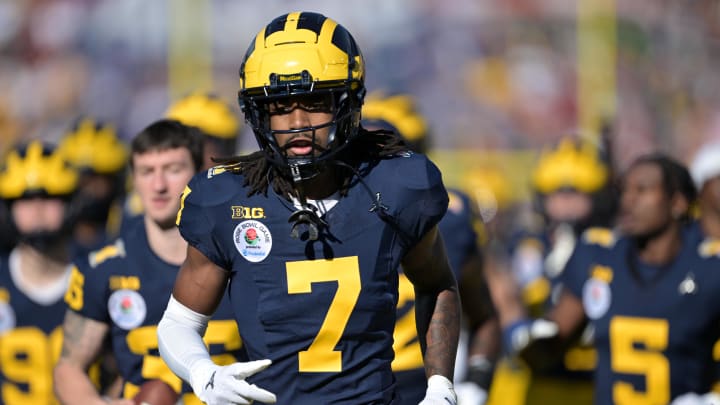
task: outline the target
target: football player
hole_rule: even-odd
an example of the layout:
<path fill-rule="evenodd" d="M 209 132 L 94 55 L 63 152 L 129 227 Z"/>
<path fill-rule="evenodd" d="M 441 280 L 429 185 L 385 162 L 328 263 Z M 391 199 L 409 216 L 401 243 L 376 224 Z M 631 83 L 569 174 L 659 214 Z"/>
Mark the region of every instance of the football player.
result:
<path fill-rule="evenodd" d="M 329 403 L 365 403 L 388 404 L 396 401 L 395 382 L 391 369 L 393 333 L 398 290 L 399 263 L 415 288 L 417 325 L 428 382 L 423 404 L 456 404 L 452 381 L 461 312 L 456 283 L 436 227 L 447 208 L 448 198 L 437 167 L 425 157 L 407 151 L 400 138 L 389 132 L 368 132 L 360 127 L 365 65 L 357 43 L 343 26 L 319 13 L 293 12 L 274 19 L 253 39 L 240 69 L 240 103 L 262 150 L 246 156 L 239 156 L 194 178 L 186 188 L 178 218 L 179 229 L 190 245 L 158 332 L 162 358 L 207 404 L 252 402 L 306 404 Z M 221 367 L 210 359 L 200 337 L 227 287 L 243 341 L 252 361 Z"/>
<path fill-rule="evenodd" d="M 561 287 L 561 274 L 568 259 L 582 232 L 593 226 L 610 226 L 614 218 L 615 199 L 611 194 L 613 184 L 609 162 L 604 151 L 592 142 L 570 135 L 562 138 L 557 144 L 541 153 L 531 173 L 531 181 L 536 215 L 521 225 L 509 244 L 509 261 L 514 281 L 520 289 L 520 296 L 529 313 L 535 316 L 542 316 L 552 305 L 552 301 Z M 511 397 L 505 391 L 513 391 L 520 404 L 566 403 L 591 404 L 593 395 L 592 371 L 595 367 L 595 352 L 587 343 L 580 341 L 570 348 L 559 363 L 544 369 L 527 370 L 521 363 L 503 362 L 492 395 L 507 398 Z M 499 303 L 498 307 L 501 312 L 505 311 L 505 306 Z"/>
<path fill-rule="evenodd" d="M 78 173 L 64 161 L 59 153 L 48 145 L 35 140 L 10 152 L 0 175 L 0 197 L 8 204 L 11 223 L 18 242 L 9 254 L 0 259 L 0 404 L 57 404 L 52 388 L 52 369 L 58 358 L 62 340 L 61 320 L 65 310 L 63 298 L 71 272 L 70 258 L 73 196 L 77 189 Z"/>
<path fill-rule="evenodd" d="M 720 142 L 715 141 L 702 146 L 693 158 L 689 168 L 694 182 L 699 193 L 698 205 L 699 222 L 704 233 L 710 237 L 720 239 Z"/>
<path fill-rule="evenodd" d="M 208 169 L 216 164 L 212 159 L 231 155 L 236 150 L 240 132 L 240 122 L 229 104 L 212 94 L 198 91 L 192 93 L 177 100 L 170 105 L 165 113 L 165 118 L 178 121 L 186 125 L 195 127 L 202 133 L 204 142 L 202 171 Z M 134 190 L 129 193 L 125 202 L 121 229 L 137 219 L 142 218 L 143 208 L 142 201 Z"/>
<path fill-rule="evenodd" d="M 492 305 L 483 274 L 480 234 L 483 227 L 476 205 L 466 193 L 456 189 L 448 190 L 450 207 L 438 226 L 446 245 L 447 253 L 459 286 L 464 317 L 464 329 L 471 332 L 470 336 L 460 335 L 465 338 L 460 342 L 456 364 L 455 380 L 460 383 L 456 386 L 459 404 L 480 405 L 485 403 L 500 345 L 499 323 L 491 311 Z M 405 275 L 400 273 L 400 297 L 398 301 L 398 317 L 394 334 L 394 344 L 395 358 L 392 364 L 398 382 L 401 404 L 415 405 L 424 397 L 426 378 L 414 320 L 414 297 L 412 285 Z M 368 95 L 362 109 L 363 127 L 367 129 L 385 129 L 397 132 L 414 152 L 426 154 L 430 143 L 428 123 L 419 112 L 412 97 L 407 94 L 388 95 L 375 92 Z"/>
<path fill-rule="evenodd" d="M 179 267 L 185 258 L 187 245 L 174 224 L 182 191 L 192 176 L 201 169 L 203 154 L 203 139 L 198 130 L 173 120 L 159 120 L 141 131 L 132 141 L 130 164 L 134 185 L 146 208 L 142 220 L 125 229 L 116 241 L 76 261 L 65 298 L 68 308 L 64 323 L 65 336 L 61 357 L 55 370 L 55 390 L 63 403 L 89 404 L 100 400 L 100 395 L 90 383 L 85 370 L 101 353 L 105 341 L 109 338 L 120 375 L 123 379 L 122 399 L 114 403 L 129 404 L 144 382 L 155 379 L 164 381 L 179 393 L 184 393 L 184 404 L 200 404 L 189 388 L 167 368 L 158 354 L 156 328 L 167 303 Z M 241 341 L 227 300 L 223 299 L 215 316 L 209 323 L 205 337 L 214 361 L 220 364 L 230 364 L 241 358 Z"/>
<path fill-rule="evenodd" d="M 236 151 L 241 125 L 236 113 L 229 104 L 213 94 L 202 92 L 195 92 L 177 100 L 171 104 L 165 114 L 165 118 L 177 120 L 186 125 L 196 127 L 203 133 L 205 142 L 204 146 L 203 171 L 216 165 L 212 158 L 225 157 L 231 155 Z"/>
<path fill-rule="evenodd" d="M 73 237 L 76 247 L 75 256 L 86 254 L 90 251 L 102 247 L 114 238 L 119 230 L 122 211 L 121 204 L 125 194 L 125 176 L 128 154 L 127 147 L 119 137 L 114 125 L 98 121 L 90 117 L 82 117 L 76 123 L 62 138 L 57 150 L 68 162 L 79 171 L 80 177 L 77 198 L 77 216 L 73 232 Z"/>
<path fill-rule="evenodd" d="M 588 321 L 594 328 L 593 342 L 597 352 L 597 366 L 595 374 L 595 404 L 716 404 L 719 397 L 709 391 L 716 378 L 713 367 L 713 347 L 720 334 L 717 320 L 720 315 L 720 275 L 717 271 L 720 261 L 717 245 L 707 244 L 699 233 L 687 230 L 689 209 L 696 196 L 694 185 L 686 168 L 666 155 L 639 156 L 628 168 L 623 178 L 620 198 L 619 235 L 606 228 L 591 228 L 585 231 L 570 258 L 562 275 L 563 288 L 558 300 L 546 320 L 519 319 L 506 324 L 505 335 L 508 349 L 521 352 L 528 362 L 544 362 Z"/>

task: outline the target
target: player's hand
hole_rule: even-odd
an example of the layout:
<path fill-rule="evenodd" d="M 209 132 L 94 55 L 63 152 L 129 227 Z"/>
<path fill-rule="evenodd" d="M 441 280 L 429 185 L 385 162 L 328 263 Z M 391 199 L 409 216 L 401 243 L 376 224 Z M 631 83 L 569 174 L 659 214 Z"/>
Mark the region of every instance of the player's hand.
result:
<path fill-rule="evenodd" d="M 558 325 L 554 322 L 543 319 L 522 319 L 507 327 L 503 332 L 503 343 L 506 350 L 513 355 L 519 353 L 534 341 L 555 337 L 558 333 Z"/>
<path fill-rule="evenodd" d="M 670 405 L 715 405 L 720 404 L 720 394 L 714 392 L 710 392 L 703 395 L 693 393 L 689 393 L 683 394 L 677 397 L 672 401 Z"/>
<path fill-rule="evenodd" d="M 425 397 L 418 405 L 457 405 L 457 397 L 455 391 L 454 391 L 452 382 L 445 377 L 440 375 L 433 375 L 428 380 L 428 384 Z"/>
<path fill-rule="evenodd" d="M 276 398 L 275 394 L 260 388 L 253 384 L 246 383 L 245 379 L 265 369 L 271 364 L 271 360 L 266 359 L 248 362 L 240 362 L 225 366 L 215 366 L 209 378 L 204 383 L 200 382 L 196 383 L 203 386 L 196 387 L 194 381 L 193 389 L 198 398 L 208 405 L 218 405 L 239 404 L 246 405 L 251 404 L 255 401 L 266 403 L 276 403 Z"/>
<path fill-rule="evenodd" d="M 457 395 L 457 401 L 458 405 L 483 405 L 486 403 L 488 395 L 487 391 L 477 384 L 470 381 L 465 381 L 454 385 L 454 390 Z"/>

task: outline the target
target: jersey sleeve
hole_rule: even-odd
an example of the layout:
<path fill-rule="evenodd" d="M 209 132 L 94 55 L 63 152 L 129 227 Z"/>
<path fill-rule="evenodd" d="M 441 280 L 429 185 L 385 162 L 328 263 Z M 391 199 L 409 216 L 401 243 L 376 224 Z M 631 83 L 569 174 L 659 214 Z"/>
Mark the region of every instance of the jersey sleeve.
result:
<path fill-rule="evenodd" d="M 484 232 L 483 225 L 480 216 L 474 208 L 474 204 L 471 198 L 458 190 L 448 190 L 449 202 L 448 210 L 439 223 L 439 228 L 446 246 L 446 251 L 452 267 L 455 272 L 457 277 L 459 278 L 462 267 L 470 258 L 480 254 L 480 234 Z"/>
<path fill-rule="evenodd" d="M 227 192 L 227 189 L 223 191 L 222 180 L 218 177 L 207 178 L 206 172 L 201 172 L 192 179 L 183 192 L 181 199 L 181 205 L 176 221 L 182 236 L 190 245 L 197 249 L 214 263 L 223 268 L 229 268 L 229 262 L 223 252 L 221 246 L 213 234 L 216 223 L 215 217 L 209 214 L 217 204 L 216 198 Z"/>
<path fill-rule="evenodd" d="M 409 158 L 400 158 L 404 163 L 397 166 L 394 178 L 399 182 L 397 190 L 400 194 L 398 198 L 399 206 L 395 219 L 401 234 L 401 244 L 408 249 L 413 247 L 433 227 L 438 224 L 447 211 L 449 198 L 443 183 L 440 171 L 435 164 L 423 155 L 413 155 Z"/>
<path fill-rule="evenodd" d="M 590 228 L 583 232 L 574 248 L 572 253 L 558 279 L 565 287 L 577 297 L 582 297 L 583 288 L 586 281 L 591 276 L 590 272 L 598 254 L 602 251 L 612 249 L 616 242 L 616 237 L 611 230 L 604 228 Z"/>
<path fill-rule="evenodd" d="M 69 309 L 85 317 L 106 323 L 111 323 L 107 309 L 109 274 L 108 270 L 104 264 L 92 265 L 92 256 L 100 254 L 107 254 L 108 250 L 114 248 L 110 245 L 86 256 L 84 255 L 76 259 L 73 265 L 69 287 L 65 297 L 65 301 Z"/>

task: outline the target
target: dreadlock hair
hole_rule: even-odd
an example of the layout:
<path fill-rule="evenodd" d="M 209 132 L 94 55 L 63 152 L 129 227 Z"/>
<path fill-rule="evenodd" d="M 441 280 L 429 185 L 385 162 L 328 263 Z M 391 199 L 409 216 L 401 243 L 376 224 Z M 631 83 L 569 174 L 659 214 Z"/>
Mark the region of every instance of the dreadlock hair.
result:
<path fill-rule="evenodd" d="M 361 163 L 376 161 L 409 151 L 408 145 L 394 132 L 383 129 L 372 131 L 360 128 L 360 132 L 338 155 L 337 159 L 345 163 L 348 167 L 339 164 L 337 170 L 340 174 L 339 192 L 343 196 L 347 194 L 354 174 Z M 222 159 L 213 159 L 228 171 L 245 176 L 243 185 L 249 188 L 247 197 L 257 194 L 267 195 L 269 185 L 271 182 L 275 192 L 290 201 L 290 196 L 294 194 L 294 189 L 292 180 L 284 175 L 266 159 L 264 151 L 258 151 L 247 155 L 243 155 Z"/>
<path fill-rule="evenodd" d="M 655 165 L 660 168 L 662 176 L 663 186 L 666 195 L 672 196 L 676 193 L 681 193 L 686 200 L 691 208 L 697 197 L 697 191 L 691 176 L 687 168 L 681 163 L 667 155 L 660 153 L 651 153 L 637 158 L 630 166 L 628 170 L 642 164 L 650 164 Z M 684 221 L 690 219 L 690 209 L 680 219 Z"/>

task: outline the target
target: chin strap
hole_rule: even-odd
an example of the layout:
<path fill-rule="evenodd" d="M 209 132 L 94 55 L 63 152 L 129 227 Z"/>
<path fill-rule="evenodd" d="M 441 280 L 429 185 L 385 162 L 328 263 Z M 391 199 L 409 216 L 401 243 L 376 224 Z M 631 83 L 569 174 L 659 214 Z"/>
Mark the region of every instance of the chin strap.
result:
<path fill-rule="evenodd" d="M 328 226 L 327 222 L 322 219 L 316 212 L 317 208 L 308 204 L 305 194 L 298 165 L 291 165 L 290 169 L 293 179 L 294 185 L 297 192 L 301 208 L 292 213 L 288 220 L 289 223 L 293 223 L 290 234 L 291 238 L 300 239 L 301 231 L 301 225 L 304 224 L 308 226 L 308 238 L 313 241 L 318 239 L 321 228 Z"/>

